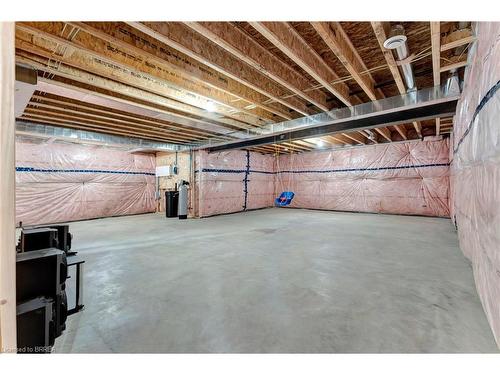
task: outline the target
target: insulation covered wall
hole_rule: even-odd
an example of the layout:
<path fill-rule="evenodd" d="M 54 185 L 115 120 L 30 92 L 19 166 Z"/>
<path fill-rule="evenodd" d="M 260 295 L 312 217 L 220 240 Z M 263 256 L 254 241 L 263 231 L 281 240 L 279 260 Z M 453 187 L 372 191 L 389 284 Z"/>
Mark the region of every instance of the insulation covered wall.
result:
<path fill-rule="evenodd" d="M 197 183 L 196 194 L 199 200 L 198 213 L 200 217 L 229 213 L 272 206 L 275 192 L 274 185 L 274 157 L 253 152 L 237 150 L 209 154 L 203 151 L 198 152 L 196 158 L 196 177 Z"/>
<path fill-rule="evenodd" d="M 469 65 L 466 70 L 462 96 L 458 104 L 454 125 L 453 159 L 451 166 L 453 217 L 456 223 L 461 248 L 466 256 L 471 260 L 477 289 L 497 342 L 500 347 L 500 92 L 500 23 L 476 23 L 477 42 L 469 55 Z"/>
<path fill-rule="evenodd" d="M 294 155 L 280 156 L 277 161 L 276 187 L 279 191 L 292 191 L 296 194 L 290 207 L 351 211 L 449 217 L 448 201 L 449 181 L 449 153 L 448 140 L 431 139 L 421 142 L 412 142 L 383 144 L 339 150 L 311 152 Z"/>
<path fill-rule="evenodd" d="M 16 141 L 16 222 L 22 221 L 24 225 L 42 224 L 151 212 L 155 211 L 154 193 L 155 189 L 155 155 L 135 154 L 114 149 L 87 145 L 48 143 L 39 144 Z"/>

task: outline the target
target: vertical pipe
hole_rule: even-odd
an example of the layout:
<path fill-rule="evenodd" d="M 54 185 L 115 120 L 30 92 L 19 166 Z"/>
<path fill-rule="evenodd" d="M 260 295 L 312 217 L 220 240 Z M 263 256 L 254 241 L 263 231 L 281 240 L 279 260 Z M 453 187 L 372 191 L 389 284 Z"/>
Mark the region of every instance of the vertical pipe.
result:
<path fill-rule="evenodd" d="M 16 350 L 16 317 L 15 272 L 16 268 L 15 233 L 15 140 L 14 107 L 15 61 L 14 36 L 14 22 L 0 22 L 0 150 L 0 277 L 0 352 L 12 352 Z"/>

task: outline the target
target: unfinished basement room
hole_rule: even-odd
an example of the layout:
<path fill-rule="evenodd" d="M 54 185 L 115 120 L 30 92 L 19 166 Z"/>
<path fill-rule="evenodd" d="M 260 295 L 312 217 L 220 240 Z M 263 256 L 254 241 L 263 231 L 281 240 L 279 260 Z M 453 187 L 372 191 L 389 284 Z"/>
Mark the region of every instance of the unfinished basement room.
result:
<path fill-rule="evenodd" d="M 138 353 L 499 353 L 500 333 L 500 23 L 461 21 L 251 21 L 1 22 L 1 258 L 1 351 L 26 353 Z"/>

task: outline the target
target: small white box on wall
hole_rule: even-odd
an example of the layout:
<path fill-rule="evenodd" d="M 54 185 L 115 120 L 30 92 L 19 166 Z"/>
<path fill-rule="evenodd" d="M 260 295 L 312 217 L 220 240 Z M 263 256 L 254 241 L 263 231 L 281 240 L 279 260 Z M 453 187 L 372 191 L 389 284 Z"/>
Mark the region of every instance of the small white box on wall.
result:
<path fill-rule="evenodd" d="M 168 166 L 157 166 L 156 169 L 156 176 L 159 177 L 171 176 L 172 174 L 172 168 L 169 164 Z"/>

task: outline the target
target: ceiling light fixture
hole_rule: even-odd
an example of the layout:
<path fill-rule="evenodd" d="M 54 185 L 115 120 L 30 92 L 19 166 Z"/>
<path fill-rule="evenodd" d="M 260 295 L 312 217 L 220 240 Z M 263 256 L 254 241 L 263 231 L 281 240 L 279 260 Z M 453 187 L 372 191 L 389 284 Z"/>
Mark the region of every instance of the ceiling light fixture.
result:
<path fill-rule="evenodd" d="M 210 101 L 209 100 L 206 104 L 206 105 L 205 109 L 209 112 L 215 112 L 216 110 L 216 106 L 214 102 Z"/>

